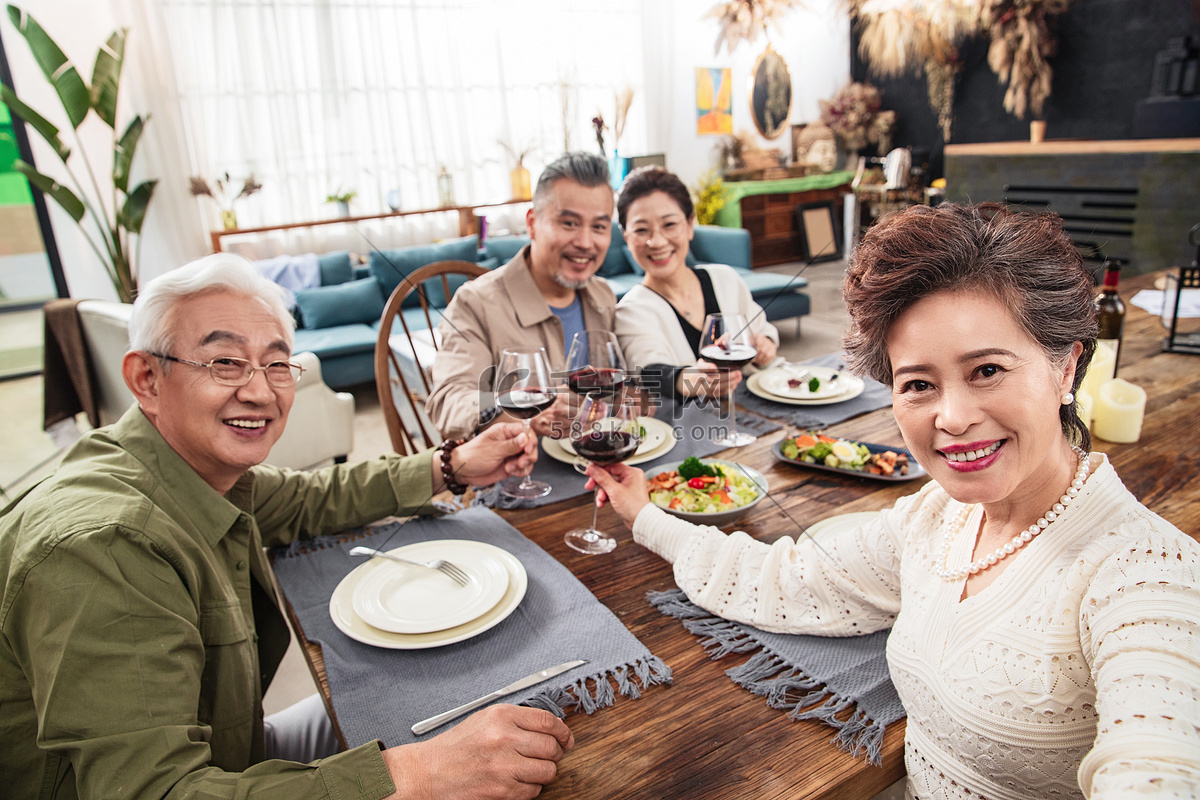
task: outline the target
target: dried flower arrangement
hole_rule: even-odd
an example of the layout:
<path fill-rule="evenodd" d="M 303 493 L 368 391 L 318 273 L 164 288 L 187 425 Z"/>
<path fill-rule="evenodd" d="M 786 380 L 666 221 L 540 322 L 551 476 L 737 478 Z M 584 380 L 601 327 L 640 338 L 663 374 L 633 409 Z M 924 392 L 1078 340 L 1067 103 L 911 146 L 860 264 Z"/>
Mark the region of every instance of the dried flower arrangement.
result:
<path fill-rule="evenodd" d="M 881 111 L 882 102 L 877 88 L 869 84 L 853 82 L 839 90 L 832 100 L 820 100 L 821 121 L 837 135 L 846 149 L 856 151 L 870 143 L 886 145 L 890 143 L 890 133 L 895 123 L 895 111 Z"/>
<path fill-rule="evenodd" d="M 599 110 L 596 115 L 591 121 L 601 156 L 607 158 L 604 136 L 604 131 L 609 128 L 604 121 L 602 114 Z"/>
<path fill-rule="evenodd" d="M 614 153 L 618 153 L 619 143 L 624 131 L 628 113 L 633 101 L 634 91 L 632 87 L 626 86 L 619 93 L 614 93 L 615 109 L 614 124 L 612 128 Z"/>
<path fill-rule="evenodd" d="M 1066 11 L 1069 0 L 987 0 L 982 11 L 982 22 L 991 40 L 988 55 L 989 66 L 996 73 L 1001 84 L 1008 84 L 1004 99 L 1004 109 L 1022 120 L 1030 109 L 1037 117 L 1042 114 L 1045 101 L 1051 93 L 1052 70 L 1047 60 L 1057 51 L 1057 40 L 1050 28 L 1053 17 Z"/>
<path fill-rule="evenodd" d="M 1052 71 L 1047 60 L 1056 50 L 1056 40 L 1050 28 L 1054 16 L 1065 12 L 1070 0 L 902 0 L 883 4 L 868 0 L 847 0 L 852 18 L 858 22 L 860 37 L 859 53 L 875 73 L 884 76 L 899 75 L 921 64 L 927 76 L 930 105 L 937 112 L 945 141 L 950 139 L 955 81 L 963 66 L 957 49 L 964 39 L 986 32 L 990 40 L 988 63 L 1002 84 L 1008 84 L 1004 102 L 1005 110 L 1022 119 L 1030 109 L 1039 116 L 1051 90 Z"/>
<path fill-rule="evenodd" d="M 720 29 L 715 46 L 715 53 L 719 53 L 723 43 L 730 54 L 743 39 L 749 42 L 755 41 L 760 30 L 765 32 L 768 25 L 778 25 L 778 18 L 785 12 L 801 5 L 797 0 L 727 0 L 717 4 L 705 14 L 704 19 L 715 18 L 719 20 Z"/>
<path fill-rule="evenodd" d="M 497 143 L 513 158 L 517 167 L 523 167 L 523 160 L 537 148 L 532 144 L 519 151 L 505 141 L 497 139 Z"/>
<path fill-rule="evenodd" d="M 231 211 L 235 202 L 240 199 L 251 196 L 262 189 L 262 184 L 258 183 L 252 174 L 244 181 L 238 191 L 234 193 L 234 183 L 227 171 L 214 181 L 215 190 L 204 177 L 194 176 L 189 179 L 190 192 L 194 196 L 206 196 L 213 200 L 221 211 Z"/>

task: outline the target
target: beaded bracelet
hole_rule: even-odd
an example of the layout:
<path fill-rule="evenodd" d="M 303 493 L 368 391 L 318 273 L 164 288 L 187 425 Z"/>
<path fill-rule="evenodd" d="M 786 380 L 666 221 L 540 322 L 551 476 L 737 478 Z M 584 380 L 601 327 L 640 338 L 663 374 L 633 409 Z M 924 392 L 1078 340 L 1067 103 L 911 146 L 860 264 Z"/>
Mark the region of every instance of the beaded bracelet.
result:
<path fill-rule="evenodd" d="M 441 458 L 441 473 L 446 489 L 456 496 L 466 493 L 468 487 L 458 482 L 451 468 L 450 462 L 453 449 L 464 443 L 465 439 L 449 439 L 440 444 Z"/>

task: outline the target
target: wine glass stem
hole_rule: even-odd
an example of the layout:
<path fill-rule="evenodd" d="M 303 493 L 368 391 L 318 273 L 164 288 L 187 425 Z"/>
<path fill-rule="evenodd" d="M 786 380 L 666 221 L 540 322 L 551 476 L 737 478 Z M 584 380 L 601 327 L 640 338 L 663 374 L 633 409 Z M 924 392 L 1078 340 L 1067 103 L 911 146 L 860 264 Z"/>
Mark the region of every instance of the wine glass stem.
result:
<path fill-rule="evenodd" d="M 531 475 L 532 471 L 530 473 L 524 476 L 518 487 L 521 490 L 526 490 L 532 487 L 533 483 Z M 532 434 L 530 420 L 525 420 L 524 423 L 526 431 Z"/>
<path fill-rule="evenodd" d="M 736 411 L 732 389 L 726 397 L 727 411 L 729 419 L 729 439 L 736 437 Z"/>
<path fill-rule="evenodd" d="M 593 519 L 590 528 L 593 533 L 599 534 L 597 527 L 598 511 L 599 507 L 594 494 L 593 499 Z"/>

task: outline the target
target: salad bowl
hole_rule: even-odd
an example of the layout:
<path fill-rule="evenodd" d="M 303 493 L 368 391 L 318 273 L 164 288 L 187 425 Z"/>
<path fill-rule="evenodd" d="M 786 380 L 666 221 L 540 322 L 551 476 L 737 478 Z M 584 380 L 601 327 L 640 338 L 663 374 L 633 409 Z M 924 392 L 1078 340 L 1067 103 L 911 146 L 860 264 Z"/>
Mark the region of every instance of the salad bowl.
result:
<path fill-rule="evenodd" d="M 716 466 L 733 485 L 728 493 L 734 501 L 745 500 L 742 505 L 720 510 L 690 511 L 680 507 L 672 508 L 661 500 L 666 500 L 665 490 L 651 489 L 652 502 L 666 512 L 695 523 L 717 526 L 727 524 L 762 501 L 768 491 L 768 482 L 762 473 L 747 466 L 726 460 L 705 458 L 687 460 L 657 467 L 647 471 L 645 476 L 649 484 L 658 476 L 673 472 L 678 473 L 682 465 L 694 461 L 706 467 Z M 687 487 L 685 479 L 669 496 L 681 498 L 686 495 L 711 494 L 708 485 L 701 489 Z M 754 491 L 753 498 L 746 500 L 746 493 L 750 490 Z"/>

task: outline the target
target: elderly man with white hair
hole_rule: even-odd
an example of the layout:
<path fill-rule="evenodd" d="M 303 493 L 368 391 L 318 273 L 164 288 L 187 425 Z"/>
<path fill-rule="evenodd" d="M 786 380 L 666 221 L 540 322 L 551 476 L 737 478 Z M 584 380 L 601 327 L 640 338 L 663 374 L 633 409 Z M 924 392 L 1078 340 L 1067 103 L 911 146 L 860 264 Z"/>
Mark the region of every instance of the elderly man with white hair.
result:
<path fill-rule="evenodd" d="M 299 368 L 290 363 L 294 327 L 276 289 L 239 257 L 216 254 L 164 275 L 146 286 L 135 305 L 122 373 L 137 402 L 115 425 L 90 432 L 67 453 L 56 473 L 0 512 L 0 779 L 7 798 L 234 797 L 322 798 L 531 797 L 556 773 L 556 763 L 574 743 L 567 725 L 546 711 L 510 706 L 492 707 L 428 742 L 384 750 L 378 741 L 339 753 L 319 701 L 264 722 L 261 699 L 289 642 L 262 548 L 355 527 L 387 515 L 418 513 L 446 486 L 483 485 L 532 468 L 537 444 L 520 423 L 498 425 L 467 443 L 450 442 L 414 457 L 393 457 L 305 473 L 260 465 L 286 424 Z"/>

